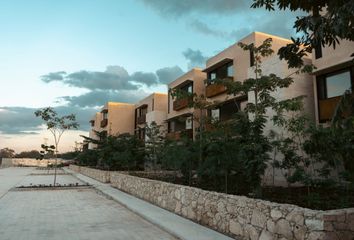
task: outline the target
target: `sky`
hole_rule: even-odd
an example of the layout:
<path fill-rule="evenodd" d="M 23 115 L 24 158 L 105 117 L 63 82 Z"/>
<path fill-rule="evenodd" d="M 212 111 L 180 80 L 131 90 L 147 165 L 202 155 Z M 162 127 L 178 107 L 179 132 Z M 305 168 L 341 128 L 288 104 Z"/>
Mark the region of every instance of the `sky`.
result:
<path fill-rule="evenodd" d="M 193 67 L 204 67 L 204 61 L 254 31 L 264 32 L 287 38 L 294 35 L 293 22 L 300 13 L 288 12 L 268 12 L 262 9 L 250 9 L 253 0 L 72 0 L 0 0 L 0 149 L 7 147 L 20 151 L 39 149 L 46 137 L 51 144 L 52 138 L 40 119 L 34 117 L 34 111 L 51 105 L 60 115 L 76 114 L 80 127 L 77 131 L 69 131 L 64 134 L 59 151 L 72 151 L 76 141 L 82 141 L 81 135 L 88 135 L 90 117 L 107 101 L 116 101 L 133 103 L 153 92 L 167 92 L 166 85 Z"/>

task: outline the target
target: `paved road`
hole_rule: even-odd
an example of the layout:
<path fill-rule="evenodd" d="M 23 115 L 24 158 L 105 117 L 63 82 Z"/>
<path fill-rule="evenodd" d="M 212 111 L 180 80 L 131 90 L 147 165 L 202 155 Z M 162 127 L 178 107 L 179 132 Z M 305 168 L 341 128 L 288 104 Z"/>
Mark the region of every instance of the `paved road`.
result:
<path fill-rule="evenodd" d="M 165 240 L 175 239 L 174 237 L 130 211 L 121 205 L 99 194 L 93 189 L 50 190 L 16 191 L 7 191 L 15 185 L 22 185 L 32 183 L 40 184 L 51 183 L 51 178 L 47 176 L 28 175 L 35 169 L 27 168 L 9 168 L 7 169 L 0 169 L 0 192 L 3 196 L 0 199 L 0 240 L 49 240 L 53 239 L 58 240 L 103 240 L 114 239 L 131 240 L 138 239 Z M 74 183 L 80 181 L 70 175 L 60 175 L 58 180 L 68 183 Z"/>

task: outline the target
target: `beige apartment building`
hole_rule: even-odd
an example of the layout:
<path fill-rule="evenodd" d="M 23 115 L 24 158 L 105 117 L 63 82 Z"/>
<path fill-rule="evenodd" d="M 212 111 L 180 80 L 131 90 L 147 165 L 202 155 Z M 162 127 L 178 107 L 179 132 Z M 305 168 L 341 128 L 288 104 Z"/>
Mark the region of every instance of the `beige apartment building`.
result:
<path fill-rule="evenodd" d="M 207 60 L 206 67 L 203 71 L 207 74 L 207 83 L 205 87 L 205 94 L 210 101 L 215 103 L 211 108 L 208 113 L 210 117 L 222 121 L 226 121 L 232 117 L 237 111 L 243 110 L 247 103 L 255 101 L 253 92 L 241 96 L 228 95 L 224 85 L 214 83 L 214 79 L 224 79 L 226 78 L 242 82 L 246 79 L 255 77 L 254 54 L 249 51 L 245 51 L 239 47 L 238 42 Z M 273 73 L 282 78 L 291 75 L 294 80 L 293 84 L 289 88 L 279 89 L 271 94 L 279 101 L 305 95 L 304 104 L 304 113 L 311 119 L 315 119 L 314 108 L 315 110 L 314 102 L 313 83 L 311 74 L 293 74 L 296 70 L 289 69 L 285 60 L 281 61 L 277 53 L 279 48 L 291 42 L 290 40 L 267 34 L 258 32 L 254 32 L 239 41 L 246 44 L 254 43 L 255 46 L 259 46 L 268 38 L 272 38 L 272 48 L 275 52 L 270 56 L 264 57 L 261 64 L 262 74 L 267 75 Z M 265 173 L 263 180 L 263 184 L 269 184 L 282 185 L 287 183 L 282 172 L 268 168 Z M 266 135 L 271 130 L 279 134 L 283 134 L 279 128 L 275 127 L 271 121 L 267 121 L 265 131 Z M 307 63 L 311 63 L 311 58 L 309 57 L 303 59 Z M 274 113 L 271 111 L 266 112 L 271 117 Z"/>
<path fill-rule="evenodd" d="M 331 120 L 339 100 L 346 90 L 352 90 L 354 82 L 354 41 L 341 40 L 339 44 L 337 44 L 335 50 L 333 46 L 327 47 L 317 47 L 312 56 L 312 63 L 318 68 L 314 71 L 313 75 L 315 99 L 315 112 L 317 123 L 324 123 Z"/>
<path fill-rule="evenodd" d="M 134 132 L 134 115 L 135 105 L 133 104 L 114 102 L 107 102 L 102 109 L 101 112 L 100 126 L 101 130 L 109 136 L 112 135 L 117 135 L 126 133 L 133 134 Z"/>
<path fill-rule="evenodd" d="M 154 122 L 161 127 L 160 131 L 165 131 L 166 126 L 165 122 L 167 115 L 167 94 L 163 93 L 154 93 L 138 102 L 135 106 L 135 110 L 134 117 L 130 120 L 133 122 L 135 134 L 138 138 L 142 140 L 146 140 L 146 136 L 145 131 L 146 127 L 151 125 L 152 122 Z"/>
<path fill-rule="evenodd" d="M 196 134 L 196 131 L 199 126 L 198 121 L 201 113 L 197 110 L 194 109 L 189 106 L 189 98 L 178 99 L 171 97 L 171 91 L 178 89 L 193 94 L 204 95 L 205 88 L 204 81 L 206 78 L 206 74 L 196 67 L 188 72 L 178 78 L 174 81 L 169 84 L 168 85 L 169 92 L 168 97 L 167 131 L 168 129 L 167 138 L 172 139 L 179 139 L 182 134 L 190 138 L 194 138 Z"/>
<path fill-rule="evenodd" d="M 89 132 L 89 137 L 96 140 L 99 140 L 99 138 L 96 133 L 97 132 L 101 132 L 101 128 L 100 125 L 102 117 L 102 114 L 99 112 L 97 112 L 91 119 L 89 122 L 90 122 L 91 128 Z M 93 149 L 97 148 L 97 144 L 96 144 L 89 142 L 88 145 L 88 149 Z"/>
<path fill-rule="evenodd" d="M 216 79 L 224 79 L 226 78 L 242 82 L 248 78 L 254 77 L 254 57 L 253 53 L 249 51 L 245 51 L 239 47 L 238 42 L 207 60 L 206 67 L 203 71 L 207 74 L 207 84 L 205 88 L 205 94 L 211 102 L 215 103 L 213 108 L 209 112 L 210 117 L 224 121 L 229 119 L 238 111 L 244 109 L 247 103 L 255 101 L 253 93 L 237 96 L 227 94 L 225 86 L 220 84 L 216 84 L 212 81 Z M 261 45 L 265 39 L 272 38 L 272 48 L 274 51 L 274 55 L 262 59 L 262 63 L 261 68 L 264 75 L 273 73 L 281 77 L 285 77 L 291 74 L 295 71 L 288 68 L 285 61 L 280 61 L 276 53 L 279 48 L 291 42 L 290 40 L 260 32 L 254 32 L 239 41 L 246 44 L 254 43 L 257 46 Z M 283 100 L 302 95 L 306 95 L 304 104 L 306 113 L 312 118 L 314 117 L 313 88 L 310 74 L 293 74 L 294 82 L 288 89 L 281 89 L 274 93 L 275 97 L 279 100 Z M 304 60 L 310 63 L 311 59 L 309 58 Z"/>

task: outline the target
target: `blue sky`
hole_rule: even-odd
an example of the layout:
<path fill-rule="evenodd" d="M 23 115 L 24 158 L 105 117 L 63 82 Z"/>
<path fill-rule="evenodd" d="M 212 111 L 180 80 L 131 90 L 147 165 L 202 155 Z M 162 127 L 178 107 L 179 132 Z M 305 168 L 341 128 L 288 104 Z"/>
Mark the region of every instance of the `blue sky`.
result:
<path fill-rule="evenodd" d="M 32 116 L 34 109 L 49 106 L 57 106 L 61 113 L 77 113 L 82 131 L 72 133 L 67 139 L 67 147 L 80 138 L 74 137 L 88 130 L 88 117 L 107 100 L 133 102 L 153 91 L 165 91 L 165 84 L 194 66 L 202 66 L 205 59 L 217 53 L 253 31 L 266 32 L 288 38 L 293 34 L 292 25 L 296 13 L 269 13 L 263 10 L 250 9 L 251 0 L 84 0 L 0 0 L 0 28 L 1 32 L 0 47 L 0 148 L 9 147 L 20 150 L 33 148 L 38 145 L 45 133 L 40 126 L 40 121 Z M 33 145 L 23 144 L 24 139 L 32 139 Z"/>

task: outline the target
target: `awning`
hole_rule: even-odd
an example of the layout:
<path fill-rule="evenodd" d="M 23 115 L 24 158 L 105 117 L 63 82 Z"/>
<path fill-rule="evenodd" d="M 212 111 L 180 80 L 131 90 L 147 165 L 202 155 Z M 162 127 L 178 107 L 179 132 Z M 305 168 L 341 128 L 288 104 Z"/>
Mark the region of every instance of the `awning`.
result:
<path fill-rule="evenodd" d="M 206 72 L 210 72 L 220 67 L 233 61 L 234 60 L 229 58 L 225 58 L 220 61 L 208 67 L 201 71 Z"/>

